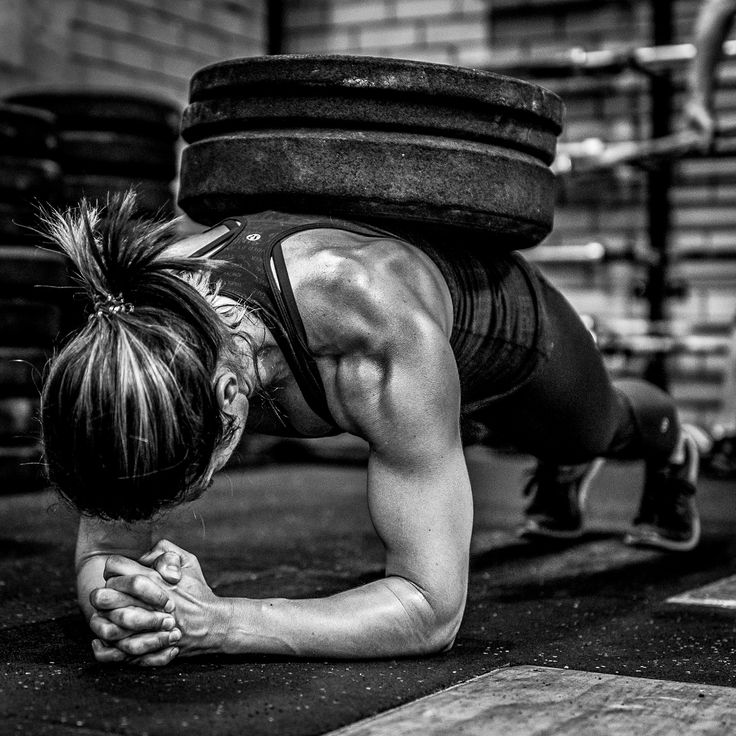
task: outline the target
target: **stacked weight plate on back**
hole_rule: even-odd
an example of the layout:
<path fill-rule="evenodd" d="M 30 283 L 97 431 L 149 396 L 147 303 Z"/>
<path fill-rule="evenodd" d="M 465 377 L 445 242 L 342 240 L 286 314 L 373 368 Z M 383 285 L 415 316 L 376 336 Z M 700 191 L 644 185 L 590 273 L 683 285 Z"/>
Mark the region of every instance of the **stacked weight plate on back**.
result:
<path fill-rule="evenodd" d="M 38 207 L 42 204 L 59 204 L 61 173 L 56 159 L 58 152 L 54 117 L 50 113 L 8 104 L 0 104 L 0 493 L 15 492 L 41 485 L 38 415 L 38 400 L 42 372 L 62 323 L 63 287 L 68 284 L 64 260 L 59 254 L 47 252 L 38 248 Z"/>
<path fill-rule="evenodd" d="M 212 224 L 225 217 L 269 209 L 377 221 L 385 225 L 413 223 L 422 227 L 446 227 L 481 240 L 485 248 L 528 247 L 538 243 L 552 228 L 555 180 L 550 168 L 562 122 L 562 103 L 553 93 L 533 84 L 487 72 L 443 65 L 381 58 L 312 55 L 256 57 L 216 63 L 198 71 L 191 80 L 190 103 L 183 115 L 182 136 L 188 143 L 182 157 L 179 204 L 197 223 Z"/>
<path fill-rule="evenodd" d="M 14 102 L 48 111 L 56 115 L 59 140 L 59 160 L 63 173 L 63 199 L 66 205 L 75 205 L 82 196 L 105 203 L 108 193 L 123 192 L 134 186 L 138 192 L 139 207 L 142 215 L 170 215 L 174 211 L 171 184 L 177 172 L 177 143 L 180 111 L 174 103 L 146 95 L 108 90 L 72 90 L 57 89 L 22 92 L 8 98 Z"/>

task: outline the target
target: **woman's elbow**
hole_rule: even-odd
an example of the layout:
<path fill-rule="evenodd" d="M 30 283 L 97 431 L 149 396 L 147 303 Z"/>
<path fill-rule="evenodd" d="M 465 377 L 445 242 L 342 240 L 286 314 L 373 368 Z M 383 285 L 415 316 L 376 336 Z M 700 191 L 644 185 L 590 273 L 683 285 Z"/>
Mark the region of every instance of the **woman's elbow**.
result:
<path fill-rule="evenodd" d="M 438 617 L 434 624 L 430 626 L 425 637 L 423 654 L 435 654 L 449 651 L 454 645 L 462 619 L 463 611 L 464 606 L 452 616 L 448 618 L 444 616 Z"/>
<path fill-rule="evenodd" d="M 425 606 L 414 632 L 413 643 L 417 650 L 413 653 L 425 655 L 435 654 L 450 650 L 454 644 L 463 618 L 465 602 L 464 598 L 454 601 L 445 601 L 441 604 L 431 604 L 425 597 Z"/>

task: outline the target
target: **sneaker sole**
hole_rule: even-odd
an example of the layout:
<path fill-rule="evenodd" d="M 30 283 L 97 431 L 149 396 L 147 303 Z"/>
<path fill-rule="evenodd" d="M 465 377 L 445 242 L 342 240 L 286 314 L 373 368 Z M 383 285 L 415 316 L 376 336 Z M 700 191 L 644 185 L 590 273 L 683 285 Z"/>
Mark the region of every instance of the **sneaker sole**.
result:
<path fill-rule="evenodd" d="M 688 473 L 687 480 L 695 486 L 697 484 L 700 462 L 700 449 L 697 440 L 691 433 L 689 429 L 689 425 L 683 425 L 683 430 L 686 444 L 690 444 L 690 451 L 691 455 L 690 466 L 688 469 Z"/>
<path fill-rule="evenodd" d="M 694 441 L 700 456 L 705 456 L 712 450 L 714 443 L 713 437 L 703 428 L 697 425 L 689 423 L 682 423 L 682 430 Z"/>
<path fill-rule="evenodd" d="M 539 525 L 535 520 L 527 520 L 524 525 L 518 532 L 518 537 L 531 539 L 534 538 L 538 539 L 559 540 L 570 540 L 577 539 L 583 536 L 585 530 L 581 527 L 579 530 L 565 531 L 561 531 L 551 530 Z"/>
<path fill-rule="evenodd" d="M 696 510 L 693 522 L 693 533 L 689 539 L 681 541 L 670 540 L 662 536 L 653 527 L 645 527 L 639 530 L 635 529 L 625 535 L 623 541 L 625 545 L 632 546 L 661 549 L 667 551 L 684 552 L 693 550 L 699 544 L 701 533 L 701 526 L 699 517 Z M 689 425 L 682 425 L 685 433 L 685 440 L 690 446 L 690 466 L 687 472 L 688 479 L 694 486 L 697 481 L 699 466 L 699 450 L 697 442 L 689 431 Z"/>
<path fill-rule="evenodd" d="M 583 536 L 585 530 L 582 525 L 579 529 L 567 531 L 549 529 L 539 525 L 539 523 L 533 519 L 527 519 L 518 533 L 519 537 L 565 540 L 577 539 Z M 590 485 L 593 479 L 599 472 L 605 461 L 603 458 L 596 458 L 585 472 L 582 478 L 579 497 L 580 508 L 582 513 L 584 508 Z"/>
<path fill-rule="evenodd" d="M 654 529 L 650 529 L 630 532 L 625 535 L 623 540 L 624 544 L 634 547 L 652 548 L 676 552 L 685 552 L 693 550 L 699 544 L 701 533 L 701 527 L 699 518 L 695 518 L 693 525 L 693 535 L 687 540 L 679 541 L 671 540 L 661 536 Z"/>

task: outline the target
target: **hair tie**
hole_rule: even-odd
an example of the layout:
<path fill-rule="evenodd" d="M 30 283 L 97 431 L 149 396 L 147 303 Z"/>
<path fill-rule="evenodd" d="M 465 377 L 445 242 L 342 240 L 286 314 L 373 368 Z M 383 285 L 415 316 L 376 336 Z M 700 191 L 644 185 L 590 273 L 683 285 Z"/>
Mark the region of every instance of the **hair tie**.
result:
<path fill-rule="evenodd" d="M 101 317 L 106 314 L 111 315 L 122 313 L 132 313 L 134 310 L 134 304 L 125 301 L 122 293 L 115 296 L 109 293 L 104 296 L 98 295 L 93 301 L 93 314 L 89 317 Z"/>

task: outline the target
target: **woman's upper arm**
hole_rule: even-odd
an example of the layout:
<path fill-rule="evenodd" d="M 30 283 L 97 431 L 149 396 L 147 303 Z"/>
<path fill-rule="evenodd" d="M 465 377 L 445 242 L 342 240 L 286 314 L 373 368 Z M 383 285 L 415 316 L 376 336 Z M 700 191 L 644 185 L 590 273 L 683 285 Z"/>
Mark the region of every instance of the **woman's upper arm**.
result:
<path fill-rule="evenodd" d="M 344 382 L 341 393 L 345 400 L 341 409 L 358 432 L 369 442 L 371 449 L 368 470 L 368 499 L 372 522 L 386 549 L 386 574 L 406 578 L 421 591 L 429 606 L 426 612 L 431 623 L 455 632 L 461 618 L 466 594 L 469 547 L 472 528 L 472 495 L 459 432 L 460 386 L 456 363 L 446 336 L 437 324 L 421 313 L 407 319 L 406 330 L 398 334 L 394 344 L 390 338 L 374 356 L 353 356 L 337 372 Z"/>
<path fill-rule="evenodd" d="M 472 525 L 472 497 L 459 432 L 460 384 L 456 362 L 449 341 L 448 303 L 420 259 L 402 244 L 389 244 L 372 259 L 331 257 L 329 275 L 318 287 L 309 291 L 304 317 L 310 343 L 325 359 L 323 377 L 331 411 L 341 428 L 364 438 L 371 445 L 368 472 L 368 503 L 373 523 L 386 549 L 386 574 L 406 579 L 421 595 L 406 598 L 426 632 L 440 627 L 451 639 L 462 615 L 466 592 L 469 543 Z"/>

